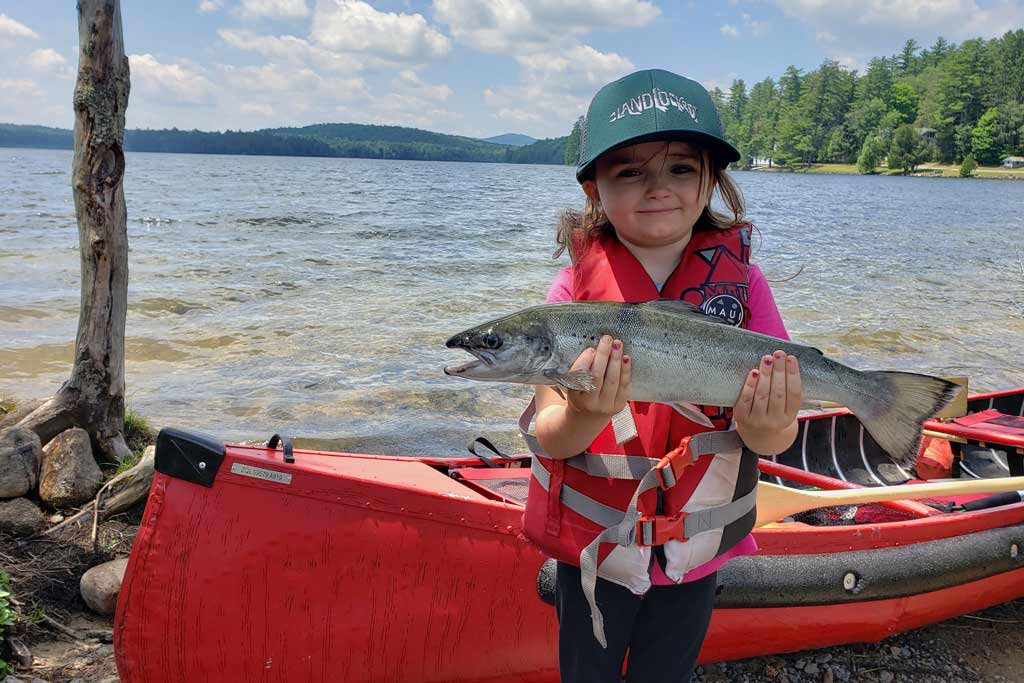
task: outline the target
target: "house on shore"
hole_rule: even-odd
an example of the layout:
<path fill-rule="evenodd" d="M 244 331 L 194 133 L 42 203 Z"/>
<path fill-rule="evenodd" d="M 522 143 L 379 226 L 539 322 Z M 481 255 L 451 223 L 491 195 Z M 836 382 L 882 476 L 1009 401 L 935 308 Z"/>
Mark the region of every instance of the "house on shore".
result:
<path fill-rule="evenodd" d="M 1024 157 L 1020 156 L 1006 156 L 1002 161 L 1002 166 L 1008 168 L 1017 168 L 1024 167 Z"/>

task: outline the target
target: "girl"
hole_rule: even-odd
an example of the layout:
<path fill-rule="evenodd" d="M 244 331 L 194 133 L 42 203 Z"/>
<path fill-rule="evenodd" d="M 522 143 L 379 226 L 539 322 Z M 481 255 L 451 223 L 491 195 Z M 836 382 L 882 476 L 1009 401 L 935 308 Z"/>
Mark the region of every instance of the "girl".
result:
<path fill-rule="evenodd" d="M 537 435 L 542 451 L 536 459 L 524 524 L 527 535 L 558 562 L 556 592 L 562 682 L 618 682 L 624 668 L 629 683 L 688 682 L 710 621 L 718 568 L 731 557 L 756 551 L 751 531 L 757 474 L 755 453 L 771 455 L 787 449 L 797 434 L 796 416 L 802 393 L 797 360 L 779 351 L 751 369 L 732 409 L 707 406 L 690 410 L 629 402 L 631 360 L 622 340 L 605 337 L 578 357 L 572 369 L 590 371 L 597 389 L 589 393 L 536 387 Z M 750 225 L 744 223 L 742 196 L 724 169 L 741 156 L 722 136 L 718 114 L 707 91 L 697 82 L 659 69 L 631 74 L 602 88 L 591 101 L 583 131 L 577 177 L 587 198 L 584 214 L 567 213 L 558 230 L 559 253 L 568 248 L 574 264 L 557 275 L 547 301 L 683 299 L 725 322 L 784 339 L 788 338 L 764 275 L 749 262 Z M 611 529 L 598 522 L 602 510 L 623 511 L 626 521 Z M 709 207 L 716 188 L 730 213 L 725 216 Z M 645 464 L 637 473 L 622 474 L 622 462 Z"/>

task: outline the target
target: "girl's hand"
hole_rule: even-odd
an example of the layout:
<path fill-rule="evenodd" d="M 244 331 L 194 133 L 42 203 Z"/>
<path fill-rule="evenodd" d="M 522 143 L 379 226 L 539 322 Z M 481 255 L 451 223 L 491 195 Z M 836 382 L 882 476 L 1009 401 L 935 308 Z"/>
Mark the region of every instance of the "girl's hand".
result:
<path fill-rule="evenodd" d="M 764 356 L 760 366 L 749 373 L 734 408 L 733 417 L 738 432 L 750 449 L 764 455 L 772 455 L 781 452 L 790 446 L 796 435 L 796 417 L 802 401 L 802 386 L 798 361 L 794 356 L 787 356 L 781 349 L 770 356 Z"/>
<path fill-rule="evenodd" d="M 631 371 L 630 357 L 624 355 L 622 342 L 607 335 L 603 335 L 596 348 L 588 348 L 583 351 L 570 368 L 575 371 L 589 371 L 595 384 L 595 389 L 589 392 L 566 390 L 567 408 L 581 416 L 605 417 L 610 418 L 624 409 L 629 399 Z"/>

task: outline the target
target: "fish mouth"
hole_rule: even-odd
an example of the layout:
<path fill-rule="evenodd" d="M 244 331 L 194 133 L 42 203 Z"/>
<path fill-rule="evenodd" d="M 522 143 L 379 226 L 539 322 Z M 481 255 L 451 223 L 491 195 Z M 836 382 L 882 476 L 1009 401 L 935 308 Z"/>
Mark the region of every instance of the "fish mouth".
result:
<path fill-rule="evenodd" d="M 451 376 L 458 376 L 482 367 L 486 367 L 486 364 L 479 360 L 473 360 L 462 364 L 456 365 L 449 365 L 444 367 L 444 374 Z"/>
<path fill-rule="evenodd" d="M 444 371 L 446 375 L 463 375 L 478 369 L 494 367 L 495 361 L 493 354 L 480 350 L 470 349 L 456 344 L 449 346 L 461 348 L 474 356 L 476 359 L 457 365 L 449 365 L 444 367 Z"/>

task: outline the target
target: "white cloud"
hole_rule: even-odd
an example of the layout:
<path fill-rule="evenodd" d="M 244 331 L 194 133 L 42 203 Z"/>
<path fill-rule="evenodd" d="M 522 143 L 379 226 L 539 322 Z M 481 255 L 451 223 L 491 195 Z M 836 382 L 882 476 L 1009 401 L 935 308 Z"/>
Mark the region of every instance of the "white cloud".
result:
<path fill-rule="evenodd" d="M 249 19 L 262 17 L 286 19 L 291 18 L 299 18 L 308 16 L 309 10 L 305 0 L 241 0 L 238 11 L 241 16 Z"/>
<path fill-rule="evenodd" d="M 310 37 L 313 43 L 330 50 L 371 54 L 386 60 L 422 62 L 442 57 L 449 52 L 451 40 L 429 25 L 422 15 L 381 12 L 362 0 L 317 0 Z"/>
<path fill-rule="evenodd" d="M 741 18 L 743 25 L 747 32 L 755 37 L 761 37 L 768 34 L 770 28 L 770 22 L 754 19 L 750 14 L 744 13 Z"/>
<path fill-rule="evenodd" d="M 557 136 L 566 134 L 575 118 L 584 113 L 594 92 L 605 84 L 636 69 L 631 61 L 615 53 L 602 53 L 587 45 L 577 45 L 561 51 L 524 55 L 516 58 L 521 66 L 520 83 L 516 86 L 489 88 L 484 91 L 484 100 L 499 119 L 518 124 L 530 124 L 546 129 L 543 134 Z"/>
<path fill-rule="evenodd" d="M 38 39 L 39 35 L 27 26 L 11 18 L 4 13 L 0 13 L 0 38 L 23 38 Z"/>
<path fill-rule="evenodd" d="M 224 0 L 201 0 L 198 7 L 198 11 L 202 13 L 207 13 L 220 10 L 224 4 Z"/>
<path fill-rule="evenodd" d="M 824 44 L 837 42 L 838 40 L 837 36 L 827 31 L 820 30 L 815 33 L 815 40 L 819 43 Z"/>
<path fill-rule="evenodd" d="M 265 104 L 243 103 L 240 107 L 240 111 L 245 114 L 253 114 L 263 118 L 269 119 L 274 115 L 275 111 L 272 106 Z"/>
<path fill-rule="evenodd" d="M 0 102 L 6 101 L 13 102 L 18 99 L 27 98 L 41 98 L 43 93 L 36 83 L 30 80 L 24 79 L 0 79 Z"/>
<path fill-rule="evenodd" d="M 360 60 L 353 56 L 332 51 L 312 45 L 307 41 L 292 35 L 274 36 L 261 36 L 247 30 L 227 29 L 220 29 L 217 34 L 228 44 L 238 49 L 255 52 L 272 61 L 282 61 L 302 65 L 311 65 L 333 73 L 353 73 L 359 71 L 366 65 L 364 60 Z"/>
<path fill-rule="evenodd" d="M 298 69 L 276 64 L 267 64 L 262 66 L 240 67 L 232 65 L 221 65 L 220 68 L 227 84 L 235 88 L 252 93 L 274 93 L 313 92 L 319 87 L 323 79 L 320 75 L 308 68 Z"/>
<path fill-rule="evenodd" d="M 568 39 L 596 30 L 614 30 L 645 26 L 660 15 L 658 7 L 646 0 L 481 0 L 432 0 L 436 19 L 449 25 L 454 39 L 485 52 L 508 52 L 521 53 L 564 45 Z"/>
<path fill-rule="evenodd" d="M 923 33 L 944 34 L 948 37 L 990 37 L 1002 34 L 1009 27 L 1024 24 L 1024 6 L 1014 0 L 995 0 L 984 7 L 975 0 L 773 0 L 784 12 L 810 24 L 822 32 L 839 36 L 851 41 L 861 39 L 865 32 L 848 30 L 854 28 L 882 31 L 886 39 L 892 34 L 919 35 Z"/>
<path fill-rule="evenodd" d="M 62 77 L 69 76 L 70 72 L 67 67 L 67 62 L 64 57 L 51 48 L 36 49 L 20 60 L 24 64 L 30 69 L 37 72 L 49 74 L 54 74 Z"/>
<path fill-rule="evenodd" d="M 137 88 L 142 96 L 170 104 L 207 104 L 212 101 L 215 88 L 211 82 L 195 68 L 186 63 L 165 64 L 160 62 L 151 54 L 129 54 L 133 91 Z"/>
<path fill-rule="evenodd" d="M 740 34 L 738 29 L 734 26 L 729 24 L 723 24 L 719 29 L 721 34 L 728 37 L 734 38 L 738 38 Z"/>

